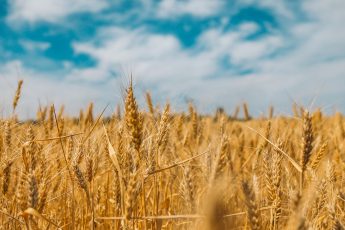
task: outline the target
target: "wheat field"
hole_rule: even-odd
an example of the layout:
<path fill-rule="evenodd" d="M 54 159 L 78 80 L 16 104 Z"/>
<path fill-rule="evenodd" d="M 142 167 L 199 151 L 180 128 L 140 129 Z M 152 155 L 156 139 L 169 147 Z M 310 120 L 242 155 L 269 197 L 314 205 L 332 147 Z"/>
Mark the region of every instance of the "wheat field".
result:
<path fill-rule="evenodd" d="M 13 116 L 0 119 L 1 198 L 0 229 L 223 229 L 343 229 L 345 221 L 345 196 L 343 187 L 345 183 L 345 142 L 344 117 L 339 113 L 330 116 L 324 115 L 319 109 L 312 112 L 294 105 L 294 117 L 274 116 L 272 107 L 267 117 L 251 118 L 247 104 L 243 105 L 243 119 L 238 108 L 231 116 L 220 110 L 214 115 L 201 115 L 191 103 L 188 113 L 175 113 L 169 104 L 159 107 L 153 104 L 149 92 L 145 95 L 148 106 L 139 109 L 131 82 L 126 90 L 124 109 L 118 109 L 112 117 L 106 117 L 102 114 L 93 114 L 93 103 L 76 118 L 66 116 L 62 108 L 57 109 L 52 105 L 38 108 L 36 120 L 29 121 L 18 121 L 15 110 L 19 104 L 23 82 L 19 81 L 13 101 Z"/>

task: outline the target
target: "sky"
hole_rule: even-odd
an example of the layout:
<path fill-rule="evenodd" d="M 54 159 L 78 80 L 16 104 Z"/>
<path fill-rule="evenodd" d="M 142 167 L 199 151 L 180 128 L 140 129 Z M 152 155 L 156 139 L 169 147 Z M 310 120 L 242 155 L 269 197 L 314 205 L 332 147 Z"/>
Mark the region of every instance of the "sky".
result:
<path fill-rule="evenodd" d="M 117 104 L 123 105 L 124 89 L 133 76 L 135 91 L 141 108 L 145 108 L 144 95 L 147 90 L 151 92 L 154 103 L 162 105 L 168 101 L 172 104 L 175 111 L 185 110 L 191 100 L 200 112 L 211 113 L 218 107 L 222 107 L 230 114 L 239 103 L 248 102 L 251 114 L 256 115 L 266 114 L 269 106 L 273 104 L 276 114 L 290 115 L 293 102 L 313 110 L 319 107 L 325 112 L 330 113 L 337 111 L 345 112 L 345 0 L 307 0 L 303 1 L 263 0 L 132 0 L 0 0 L 0 116 L 6 116 L 11 113 L 11 105 L 18 79 L 24 79 L 23 90 L 18 112 L 23 119 L 34 116 L 39 105 L 64 104 L 68 114 L 76 114 L 91 101 L 95 103 L 95 107 L 98 112 L 108 105 L 107 113 L 113 113 Z"/>

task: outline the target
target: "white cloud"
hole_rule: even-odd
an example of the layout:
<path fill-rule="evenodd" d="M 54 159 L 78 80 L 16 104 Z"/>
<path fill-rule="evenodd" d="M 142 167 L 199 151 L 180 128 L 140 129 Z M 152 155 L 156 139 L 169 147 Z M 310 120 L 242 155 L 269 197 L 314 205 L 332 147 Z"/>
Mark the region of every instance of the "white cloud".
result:
<path fill-rule="evenodd" d="M 190 15 L 198 17 L 206 17 L 216 15 L 222 8 L 225 2 L 221 0 L 188 0 L 184 1 L 178 0 L 164 0 L 159 3 L 157 10 L 157 16 L 163 18 L 172 18 L 176 16 L 186 15 Z"/>
<path fill-rule="evenodd" d="M 175 74 L 178 69 L 170 69 L 173 65 L 168 64 L 178 62 L 179 67 L 188 66 L 188 61 L 186 55 L 180 46 L 179 41 L 173 36 L 169 35 L 149 34 L 144 29 L 132 30 L 128 30 L 117 27 L 110 27 L 101 31 L 100 32 L 99 37 L 96 37 L 93 41 L 85 43 L 75 43 L 73 47 L 77 53 L 85 53 L 90 55 L 100 63 L 96 68 L 100 71 L 105 69 L 109 69 L 109 72 L 115 68 L 119 71 L 122 66 L 133 65 L 133 67 L 138 74 L 143 76 L 148 75 L 146 78 L 157 80 L 168 77 L 169 73 Z M 80 70 L 86 78 L 85 79 L 93 77 L 87 77 L 90 70 Z M 101 44 L 95 45 L 95 43 L 99 43 L 100 39 L 99 38 L 103 38 Z M 157 71 L 151 71 L 155 69 Z"/>
<path fill-rule="evenodd" d="M 66 0 L 10 0 L 9 3 L 9 14 L 7 18 L 10 23 L 25 23 L 27 22 L 32 24 L 40 21 L 56 23 L 63 19 L 67 16 L 77 13 L 88 12 L 94 13 L 98 12 L 107 7 L 107 2 L 104 0 L 72 0 L 74 1 Z"/>
<path fill-rule="evenodd" d="M 199 47 L 206 47 L 205 54 L 212 55 L 216 58 L 217 57 L 221 57 L 225 55 L 231 59 L 232 64 L 240 66 L 254 67 L 260 60 L 271 54 L 279 48 L 284 46 L 283 42 L 283 38 L 276 35 L 272 35 L 266 36 L 262 38 L 254 40 L 245 40 L 244 37 L 249 35 L 253 33 L 257 30 L 257 25 L 252 23 L 242 23 L 237 31 L 225 32 L 220 29 L 211 29 L 205 32 L 199 37 L 198 44 Z"/>
<path fill-rule="evenodd" d="M 260 58 L 264 58 L 265 55 L 268 55 L 277 49 L 277 48 L 282 46 L 282 42 L 280 38 L 272 36 L 262 40 L 261 42 L 242 42 L 234 46 L 232 50 L 230 50 L 230 56 L 232 59 L 233 63 L 238 65 L 242 65 L 242 63 L 254 62 L 258 62 L 259 57 Z"/>
<path fill-rule="evenodd" d="M 273 14 L 277 15 L 279 21 L 279 17 L 283 17 L 285 19 L 293 19 L 295 15 L 289 7 L 289 5 L 288 1 L 282 0 L 276 0 L 272 1 L 256 1 L 257 4 L 262 7 L 268 9 L 272 10 Z"/>
<path fill-rule="evenodd" d="M 293 10 L 290 5 L 293 4 L 297 4 L 300 2 L 295 2 L 283 0 L 240 0 L 234 2 L 234 5 L 239 9 L 242 7 L 252 7 L 254 6 L 269 10 L 273 15 L 277 16 L 277 19 L 280 21 L 288 19 L 294 19 L 295 16 Z"/>
<path fill-rule="evenodd" d="M 43 51 L 47 50 L 50 46 L 50 43 L 46 42 L 40 42 L 29 40 L 28 40 L 23 39 L 19 41 L 19 42 L 26 50 L 30 52 Z"/>
<path fill-rule="evenodd" d="M 251 23 L 245 23 L 236 30 L 229 32 L 224 32 L 220 29 L 211 29 L 205 32 L 198 38 L 197 43 L 194 48 L 188 49 L 184 49 L 177 38 L 171 35 L 165 35 L 150 33 L 147 29 L 143 28 L 133 30 L 125 29 L 118 27 L 111 27 L 103 28 L 94 39 L 88 42 L 78 43 L 74 43 L 73 47 L 76 53 L 84 53 L 89 55 L 97 60 L 99 64 L 96 68 L 98 72 L 119 72 L 120 67 L 129 65 L 133 67 L 135 72 L 149 83 L 166 80 L 175 82 L 182 79 L 185 81 L 207 78 L 225 71 L 219 65 L 219 58 L 226 56 L 233 60 L 234 64 L 238 64 L 244 62 L 253 62 L 269 54 L 275 49 L 281 45 L 279 38 L 272 36 L 266 37 L 257 41 L 242 41 L 243 37 L 248 35 L 256 31 L 258 25 Z M 77 75 L 83 76 L 85 80 L 97 80 L 97 77 L 91 77 L 95 73 L 89 69 L 77 70 L 79 74 L 71 74 L 71 78 L 76 78 Z"/>

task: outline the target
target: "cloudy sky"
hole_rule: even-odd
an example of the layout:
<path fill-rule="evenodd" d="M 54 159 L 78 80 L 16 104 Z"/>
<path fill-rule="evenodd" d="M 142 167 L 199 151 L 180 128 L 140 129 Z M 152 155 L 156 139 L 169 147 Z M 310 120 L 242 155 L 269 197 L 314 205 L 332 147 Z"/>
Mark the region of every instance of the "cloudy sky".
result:
<path fill-rule="evenodd" d="M 117 103 L 122 103 L 123 88 L 128 84 L 129 75 L 133 75 L 137 97 L 142 103 L 144 91 L 151 91 L 155 102 L 161 104 L 169 100 L 176 110 L 185 109 L 187 101 L 192 100 L 201 112 L 210 112 L 220 105 L 230 114 L 236 105 L 245 101 L 249 103 L 251 113 L 256 115 L 266 113 L 268 105 L 274 105 L 278 114 L 290 114 L 293 101 L 311 108 L 321 107 L 325 112 L 345 111 L 345 0 L 309 0 L 304 1 L 260 0 L 138 0 L 134 1 L 120 0 L 0 0 L 0 115 L 8 114 L 18 78 L 24 80 L 24 89 L 19 111 L 22 117 L 32 116 L 39 104 L 65 104 L 67 112 L 75 114 L 90 101 L 95 102 L 98 110 L 110 103 L 110 113 Z"/>

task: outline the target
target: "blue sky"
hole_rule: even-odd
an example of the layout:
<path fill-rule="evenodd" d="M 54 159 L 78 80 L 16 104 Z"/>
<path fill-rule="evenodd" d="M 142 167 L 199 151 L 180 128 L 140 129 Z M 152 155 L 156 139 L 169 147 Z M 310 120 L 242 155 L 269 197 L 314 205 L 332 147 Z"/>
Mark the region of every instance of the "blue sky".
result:
<path fill-rule="evenodd" d="M 95 102 L 98 110 L 110 103 L 112 110 L 117 103 L 122 103 L 123 91 L 132 72 L 135 83 L 137 97 L 143 106 L 143 93 L 150 90 L 155 102 L 161 104 L 169 100 L 177 111 L 186 107 L 186 101 L 193 100 L 200 111 L 211 112 L 218 106 L 223 106 L 230 114 L 238 103 L 247 101 L 253 114 L 258 115 L 266 112 L 269 105 L 274 105 L 278 114 L 290 114 L 293 101 L 311 108 L 321 107 L 326 112 L 340 111 L 345 112 L 345 32 L 343 23 L 345 19 L 345 4 L 343 0 L 284 1 L 280 0 L 264 1 L 244 0 L 240 1 L 210 0 L 139 0 L 135 1 L 79 0 L 0 0 L 0 105 L 0 112 L 4 115 L 8 114 L 17 79 L 24 79 L 24 90 L 19 112 L 22 117 L 31 117 L 39 104 L 65 104 L 67 112 L 75 114 L 90 101 Z"/>

